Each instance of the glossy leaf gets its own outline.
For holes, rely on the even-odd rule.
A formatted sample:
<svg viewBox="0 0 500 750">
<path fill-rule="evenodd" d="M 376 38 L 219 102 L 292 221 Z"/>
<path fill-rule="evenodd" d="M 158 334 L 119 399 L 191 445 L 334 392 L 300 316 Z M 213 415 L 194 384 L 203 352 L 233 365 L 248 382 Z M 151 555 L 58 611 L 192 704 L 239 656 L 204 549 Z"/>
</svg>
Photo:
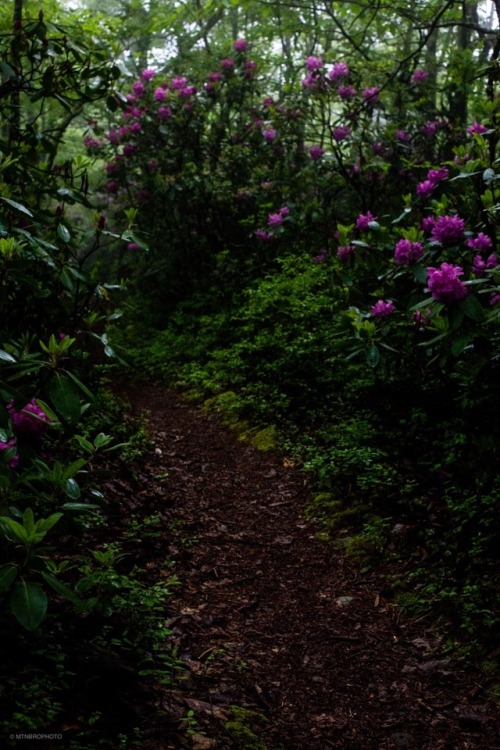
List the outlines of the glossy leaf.
<svg viewBox="0 0 500 750">
<path fill-rule="evenodd" d="M 48 603 L 48 599 L 46 594 L 39 584 L 22 579 L 16 583 L 9 599 L 11 611 L 18 621 L 26 630 L 33 631 L 40 625 L 46 615 Z"/>
</svg>

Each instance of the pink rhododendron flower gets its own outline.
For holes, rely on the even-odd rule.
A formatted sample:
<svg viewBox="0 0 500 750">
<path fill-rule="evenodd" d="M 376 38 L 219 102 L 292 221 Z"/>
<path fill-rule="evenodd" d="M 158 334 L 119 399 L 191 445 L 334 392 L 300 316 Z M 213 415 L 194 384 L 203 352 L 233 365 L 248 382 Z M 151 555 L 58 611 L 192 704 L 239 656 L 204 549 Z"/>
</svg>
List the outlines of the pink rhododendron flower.
<svg viewBox="0 0 500 750">
<path fill-rule="evenodd" d="M 370 229 L 370 223 L 378 220 L 369 211 L 365 214 L 360 214 L 356 221 L 356 226 L 359 230 L 364 231 Z"/>
<path fill-rule="evenodd" d="M 16 447 L 16 439 L 12 439 L 5 442 L 0 440 L 0 452 L 6 451 Z M 19 457 L 17 453 L 12 455 L 8 461 L 8 466 L 12 468 L 16 468 L 19 462 Z"/>
<path fill-rule="evenodd" d="M 401 129 L 397 129 L 395 134 L 397 139 L 402 142 L 406 143 L 409 142 L 410 138 L 410 134 L 406 131 Z"/>
<path fill-rule="evenodd" d="M 489 130 L 489 128 L 477 122 L 475 122 L 470 126 L 468 127 L 466 131 L 469 135 L 473 135 L 476 134 L 481 135 L 485 133 Z"/>
<path fill-rule="evenodd" d="M 498 260 L 496 254 L 490 254 L 485 261 L 479 254 L 474 257 L 471 270 L 479 278 L 483 276 L 485 271 L 494 268 L 498 265 Z"/>
<path fill-rule="evenodd" d="M 171 84 L 174 89 L 178 90 L 184 88 L 188 83 L 188 81 L 186 77 L 182 76 L 177 76 L 172 79 L 172 80 Z"/>
<path fill-rule="evenodd" d="M 248 79 L 253 77 L 257 68 L 257 63 L 253 60 L 247 60 L 245 63 L 244 72 L 244 76 Z"/>
<path fill-rule="evenodd" d="M 129 129 L 131 134 L 136 134 L 142 131 L 142 126 L 140 122 L 134 121 L 136 122 L 131 123 Z"/>
<path fill-rule="evenodd" d="M 207 79 L 209 82 L 214 83 L 220 82 L 223 78 L 223 74 L 219 72 L 212 72 L 208 74 Z"/>
<path fill-rule="evenodd" d="M 385 317 L 391 315 L 395 310 L 394 304 L 390 301 L 385 301 L 380 299 L 370 308 L 370 312 L 373 317 Z"/>
<path fill-rule="evenodd" d="M 266 142 L 270 142 L 274 141 L 277 135 L 277 131 L 274 129 L 270 128 L 268 129 L 262 130 L 262 135 L 263 137 Z"/>
<path fill-rule="evenodd" d="M 355 97 L 357 92 L 355 88 L 349 85 L 343 85 L 338 87 L 337 92 L 341 99 L 349 99 Z"/>
<path fill-rule="evenodd" d="M 435 300 L 447 303 L 463 299 L 468 293 L 467 286 L 458 278 L 464 274 L 462 267 L 444 262 L 439 268 L 431 267 L 427 267 L 427 281 L 429 290 Z"/>
<path fill-rule="evenodd" d="M 446 215 L 437 217 L 435 221 L 431 236 L 431 240 L 444 245 L 454 244 L 462 241 L 464 237 L 465 224 L 464 220 L 457 215 Z"/>
<path fill-rule="evenodd" d="M 225 70 L 231 70 L 234 68 L 235 64 L 233 59 L 229 58 L 226 58 L 221 60 L 221 67 Z"/>
<path fill-rule="evenodd" d="M 132 251 L 136 251 L 140 250 L 140 246 L 136 243 L 135 242 L 131 242 L 127 244 L 127 250 Z"/>
<path fill-rule="evenodd" d="M 184 98 L 188 98 L 196 94 L 197 90 L 195 86 L 186 86 L 179 89 L 178 92 L 179 97 Z"/>
<path fill-rule="evenodd" d="M 153 98 L 157 101 L 159 102 L 163 101 L 166 97 L 167 92 L 166 91 L 163 87 L 157 87 L 154 92 L 153 94 Z"/>
<path fill-rule="evenodd" d="M 264 241 L 268 241 L 274 239 L 274 235 L 262 229 L 257 229 L 255 232 L 255 236 L 260 240 Z"/>
<path fill-rule="evenodd" d="M 338 83 L 338 81 L 348 77 L 350 72 L 348 65 L 344 62 L 338 62 L 334 63 L 328 75 L 329 79 L 334 83 Z"/>
<path fill-rule="evenodd" d="M 410 264 L 419 260 L 423 256 L 424 252 L 423 246 L 418 242 L 405 239 L 400 239 L 396 245 L 394 255 L 394 259 L 397 264 L 402 265 Z"/>
<path fill-rule="evenodd" d="M 499 303 L 500 303 L 500 294 L 496 293 L 497 294 L 492 295 L 489 301 L 490 306 L 491 305 L 495 305 Z"/>
<path fill-rule="evenodd" d="M 327 250 L 326 248 L 322 248 L 317 255 L 313 257 L 313 262 L 316 264 L 320 264 L 325 262 L 327 254 Z"/>
<path fill-rule="evenodd" d="M 440 124 L 438 121 L 429 121 L 420 127 L 420 132 L 427 137 L 433 137 L 436 133 L 439 128 Z"/>
<path fill-rule="evenodd" d="M 311 88 L 309 89 L 319 88 L 321 81 L 321 79 L 314 75 L 309 74 L 301 80 L 301 86 L 304 88 Z"/>
<path fill-rule="evenodd" d="M 380 91 L 379 87 L 374 86 L 372 87 L 368 87 L 364 89 L 362 93 L 364 100 L 372 104 L 378 103 L 379 99 L 379 91 Z"/>
<path fill-rule="evenodd" d="M 268 225 L 272 227 L 278 226 L 282 224 L 284 216 L 280 213 L 273 213 L 268 215 Z"/>
<path fill-rule="evenodd" d="M 318 70 L 324 66 L 324 63 L 322 57 L 312 55 L 307 57 L 305 63 L 307 72 L 311 72 L 317 70 Z"/>
<path fill-rule="evenodd" d="M 479 251 L 483 251 L 488 249 L 492 247 L 493 243 L 490 237 L 481 232 L 477 237 L 473 239 L 469 239 L 466 244 L 469 248 L 474 249 Z"/>
<path fill-rule="evenodd" d="M 118 192 L 119 187 L 118 183 L 115 180 L 111 180 L 107 182 L 106 188 L 108 192 L 113 194 Z"/>
<path fill-rule="evenodd" d="M 416 192 L 417 196 L 425 198 L 429 196 L 433 192 L 437 185 L 438 184 L 430 180 L 424 180 L 426 181 L 419 182 L 416 187 Z"/>
<path fill-rule="evenodd" d="M 333 136 L 336 141 L 340 142 L 344 140 L 351 135 L 351 128 L 348 126 L 338 126 L 333 129 Z"/>
<path fill-rule="evenodd" d="M 428 79 L 429 75 L 428 71 L 421 69 L 416 69 L 413 73 L 411 77 L 411 83 L 418 85 L 419 84 L 423 83 Z"/>
<path fill-rule="evenodd" d="M 37 404 L 35 399 L 33 399 L 28 403 L 19 411 L 14 408 L 13 401 L 10 401 L 7 407 L 12 424 L 17 433 L 30 437 L 39 437 L 44 434 L 51 420 Z"/>
<path fill-rule="evenodd" d="M 344 262 L 348 260 L 350 256 L 354 253 L 354 245 L 347 245 L 345 246 L 339 246 L 337 250 L 337 255 L 342 262 Z"/>
<path fill-rule="evenodd" d="M 317 161 L 321 159 L 324 154 L 324 150 L 321 146 L 317 145 L 314 145 L 310 147 L 309 152 L 310 156 L 313 161 Z"/>
<path fill-rule="evenodd" d="M 238 52 L 244 52 L 248 50 L 249 48 L 249 44 L 243 39 L 238 39 L 234 41 L 233 45 L 233 49 Z"/>
<path fill-rule="evenodd" d="M 136 81 L 132 86 L 132 90 L 135 96 L 136 97 L 140 97 L 144 94 L 145 90 L 145 86 L 144 85 L 141 81 Z"/>
<path fill-rule="evenodd" d="M 149 68 L 145 68 L 141 73 L 141 78 L 146 81 L 150 81 L 151 80 L 155 77 L 156 73 L 155 69 Z"/>
<path fill-rule="evenodd" d="M 431 311 L 429 307 L 425 311 L 417 310 L 414 312 L 412 317 L 413 321 L 416 325 L 423 326 L 429 325 L 430 321 L 430 317 Z"/>
<path fill-rule="evenodd" d="M 118 130 L 115 129 L 110 131 L 109 132 L 107 136 L 109 141 L 114 145 L 118 145 L 120 141 L 120 135 Z"/>
<path fill-rule="evenodd" d="M 90 135 L 86 135 L 83 139 L 84 146 L 88 149 L 95 149 L 100 148 L 103 144 L 104 146 L 104 141 L 96 139 L 96 138 Z"/>
<path fill-rule="evenodd" d="M 171 117 L 172 115 L 172 111 L 170 107 L 166 106 L 160 106 L 157 111 L 157 115 L 159 119 L 166 119 Z"/>
<path fill-rule="evenodd" d="M 436 221 L 436 217 L 432 216 L 424 217 L 421 224 L 421 229 L 428 238 L 432 234 Z"/>
<path fill-rule="evenodd" d="M 449 172 L 446 167 L 442 167 L 438 170 L 432 169 L 428 170 L 427 179 L 437 184 L 438 183 L 448 178 Z"/>
</svg>

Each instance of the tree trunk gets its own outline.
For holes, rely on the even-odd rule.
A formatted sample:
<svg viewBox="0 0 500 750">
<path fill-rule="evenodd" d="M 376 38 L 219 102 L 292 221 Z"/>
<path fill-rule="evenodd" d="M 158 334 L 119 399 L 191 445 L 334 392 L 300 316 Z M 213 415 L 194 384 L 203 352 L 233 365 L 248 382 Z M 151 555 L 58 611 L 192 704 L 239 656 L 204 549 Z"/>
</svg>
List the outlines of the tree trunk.
<svg viewBox="0 0 500 750">
<path fill-rule="evenodd" d="M 11 59 L 10 64 L 16 75 L 16 77 L 21 75 L 21 68 L 20 45 L 22 29 L 23 0 L 14 0 L 12 34 L 13 34 L 11 46 Z M 10 97 L 11 109 L 8 143 L 10 148 L 19 140 L 21 112 L 20 107 L 20 88 L 19 83 L 15 81 Z"/>
</svg>

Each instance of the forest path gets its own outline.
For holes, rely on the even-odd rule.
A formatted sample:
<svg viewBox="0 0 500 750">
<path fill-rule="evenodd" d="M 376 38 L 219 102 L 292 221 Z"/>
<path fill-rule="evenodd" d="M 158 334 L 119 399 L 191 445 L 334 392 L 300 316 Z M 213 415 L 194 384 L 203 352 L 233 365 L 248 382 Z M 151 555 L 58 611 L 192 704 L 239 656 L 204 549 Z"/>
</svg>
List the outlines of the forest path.
<svg viewBox="0 0 500 750">
<path fill-rule="evenodd" d="M 179 653 L 191 669 L 189 679 L 180 685 L 177 697 L 196 720 L 191 733 L 185 735 L 182 748 L 230 750 L 492 750 L 500 748 L 498 716 L 488 702 L 478 674 L 463 671 L 442 656 L 442 645 L 429 623 L 403 622 L 379 573 L 362 574 L 342 555 L 315 537 L 316 525 L 303 517 L 309 494 L 305 477 L 276 452 L 260 453 L 223 426 L 216 414 L 205 412 L 160 387 L 140 385 L 126 390 L 133 413 L 146 416 L 155 449 L 147 468 L 156 480 L 156 507 L 165 522 L 168 555 L 173 558 L 180 585 L 168 602 L 173 609 L 170 624 Z M 258 712 L 234 718 L 231 705 Z M 180 748 L 175 735 L 162 748 Z M 244 724 L 255 736 L 252 742 Z"/>
</svg>

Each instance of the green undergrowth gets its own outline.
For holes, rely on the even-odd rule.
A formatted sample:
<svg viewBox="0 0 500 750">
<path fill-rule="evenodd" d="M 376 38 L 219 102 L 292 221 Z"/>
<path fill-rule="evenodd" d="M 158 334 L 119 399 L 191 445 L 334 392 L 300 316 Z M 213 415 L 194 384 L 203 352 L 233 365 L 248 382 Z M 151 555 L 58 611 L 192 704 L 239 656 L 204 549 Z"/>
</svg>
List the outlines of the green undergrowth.
<svg viewBox="0 0 500 750">
<path fill-rule="evenodd" d="M 17 734 L 61 735 L 70 750 L 97 747 L 117 749 L 141 747 L 145 731 L 153 723 L 162 719 L 150 696 L 161 686 L 169 688 L 183 679 L 183 664 L 177 657 L 171 641 L 172 633 L 165 624 L 165 608 L 177 581 L 173 575 L 159 581 L 152 581 L 150 572 L 134 559 L 138 544 L 145 543 L 157 533 L 158 517 L 139 508 L 127 518 L 130 509 L 121 506 L 118 519 L 116 513 L 117 500 L 112 489 L 116 477 L 133 485 L 139 466 L 138 460 L 150 446 L 143 421 L 126 417 L 127 404 L 104 386 L 96 392 L 92 409 L 81 422 L 78 437 L 69 442 L 69 448 L 92 440 L 92 436 L 112 431 L 117 449 L 93 458 L 87 473 L 101 490 L 93 490 L 92 503 L 75 505 L 68 517 L 59 519 L 59 535 L 52 533 L 50 543 L 32 555 L 28 574 L 32 580 L 45 580 L 48 605 L 45 619 L 22 629 L 7 609 L 4 595 L 0 599 L 2 607 L 2 641 L 0 675 L 0 735 L 5 747 L 18 747 Z M 2 539 L 1 551 L 5 556 L 9 550 Z M 46 494 L 43 499 L 46 505 L 55 501 Z"/>
<path fill-rule="evenodd" d="M 231 706 L 231 719 L 224 724 L 224 728 L 231 738 L 235 746 L 240 750 L 281 750 L 276 747 L 272 748 L 258 736 L 262 733 L 266 721 L 265 717 L 260 713 L 239 707 L 235 706 Z"/>
<path fill-rule="evenodd" d="M 109 331 L 114 347 L 122 352 L 138 378 L 147 376 L 175 386 L 206 409 L 214 410 L 238 435 L 263 450 L 279 448 L 311 476 L 312 500 L 305 513 L 319 521 L 319 534 L 356 559 L 364 569 L 383 564 L 395 595 L 409 617 L 425 614 L 443 623 L 452 643 L 469 645 L 472 652 L 487 649 L 499 635 L 500 623 L 498 612 L 500 580 L 495 551 L 500 541 L 497 497 L 500 487 L 493 467 L 500 452 L 500 440 L 493 415 L 485 415 L 481 392 L 463 385 L 472 375 L 462 367 L 448 373 L 418 372 L 413 365 L 399 369 L 373 368 L 346 355 L 341 329 L 335 323 L 335 312 L 345 290 L 329 288 L 328 269 L 305 256 L 284 259 L 274 272 L 240 290 L 230 302 L 221 302 L 217 294 L 195 297 L 179 305 L 161 330 L 150 329 L 146 341 L 133 325 Z"/>
</svg>

